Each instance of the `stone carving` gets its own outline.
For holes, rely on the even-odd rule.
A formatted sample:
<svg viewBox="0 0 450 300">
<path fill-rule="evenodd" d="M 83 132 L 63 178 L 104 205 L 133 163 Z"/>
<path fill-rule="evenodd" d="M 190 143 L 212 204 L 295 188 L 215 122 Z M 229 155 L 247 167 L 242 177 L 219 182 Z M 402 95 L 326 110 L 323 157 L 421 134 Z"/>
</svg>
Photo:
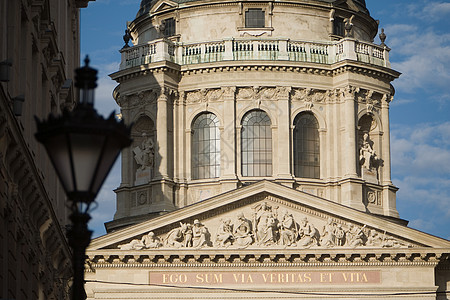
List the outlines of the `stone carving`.
<svg viewBox="0 0 450 300">
<path fill-rule="evenodd" d="M 202 246 L 207 246 L 208 243 L 207 238 L 208 231 L 206 227 L 202 224 L 201 224 L 199 220 L 196 219 L 192 228 L 192 247 L 197 248 L 204 247 Z"/>
<path fill-rule="evenodd" d="M 370 140 L 369 136 L 366 132 L 363 136 L 363 139 L 361 144 L 359 158 L 361 167 L 366 169 L 367 170 L 372 171 L 374 170 L 376 166 L 377 158 L 376 153 L 372 146 L 372 142 Z"/>
<path fill-rule="evenodd" d="M 133 149 L 134 155 L 135 153 L 134 157 L 138 165 L 140 165 L 140 169 L 143 170 L 147 168 L 153 168 L 154 162 L 154 144 L 153 140 L 149 137 L 148 138 L 144 132 L 142 135 L 144 139 L 141 145 L 141 147 L 138 146 Z"/>
<path fill-rule="evenodd" d="M 155 234 L 152 232 L 147 233 L 149 234 L 142 236 L 141 240 L 137 239 L 134 239 L 130 242 L 126 244 L 122 244 L 118 246 L 119 249 L 124 250 L 134 250 L 151 249 L 158 248 L 162 246 L 161 242 L 160 242 L 159 238 L 155 237 Z"/>
<path fill-rule="evenodd" d="M 221 220 L 221 224 L 219 226 L 216 234 L 215 245 L 219 247 L 226 247 L 230 246 L 233 242 L 234 241 L 233 232 L 233 227 L 231 223 L 231 219 L 224 219 L 226 220 Z"/>
<path fill-rule="evenodd" d="M 287 211 L 285 211 L 279 224 L 278 225 L 280 232 L 280 245 L 287 246 L 296 246 L 296 243 L 299 232 L 298 224 L 295 221 L 292 214 Z"/>
<path fill-rule="evenodd" d="M 191 224 L 181 222 L 179 227 L 173 229 L 161 237 L 156 237 L 153 232 L 149 232 L 140 239 L 134 239 L 130 242 L 117 247 L 123 250 L 140 250 L 160 248 L 199 248 L 208 247 L 242 249 L 250 247 L 255 248 L 337 248 L 342 247 L 347 248 L 370 247 L 400 247 L 404 248 L 412 246 L 391 236 L 386 236 L 386 232 L 381 233 L 374 229 L 368 229 L 367 225 L 361 226 L 351 223 L 343 223 L 330 217 L 325 221 L 324 225 L 317 224 L 317 221 L 313 222 L 306 216 L 300 217 L 287 210 L 278 212 L 278 207 L 263 202 L 252 208 L 251 220 L 247 219 L 243 213 L 239 212 L 234 223 L 230 218 L 221 219 L 217 226 L 212 243 L 209 228 L 197 219 Z M 299 218 L 298 223 L 295 216 Z M 321 228 L 320 232 L 317 228 Z"/>
<path fill-rule="evenodd" d="M 315 246 L 319 244 L 319 237 L 320 239 L 319 233 L 312 223 L 311 224 L 305 216 L 300 222 L 299 235 L 300 238 L 299 243 L 300 246 L 307 247 Z"/>
<path fill-rule="evenodd" d="M 234 228 L 235 228 L 234 233 L 234 239 L 236 243 L 236 244 L 239 248 L 243 248 L 248 246 L 253 243 L 252 225 L 250 221 L 246 219 L 243 213 L 239 213 L 237 217 L 237 221 Z"/>
</svg>

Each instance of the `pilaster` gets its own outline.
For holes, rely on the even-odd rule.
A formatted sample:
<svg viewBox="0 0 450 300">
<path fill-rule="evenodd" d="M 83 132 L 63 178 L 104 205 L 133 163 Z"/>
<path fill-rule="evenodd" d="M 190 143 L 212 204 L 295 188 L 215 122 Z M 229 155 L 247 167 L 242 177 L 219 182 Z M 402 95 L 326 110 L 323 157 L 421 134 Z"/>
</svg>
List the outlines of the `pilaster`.
<svg viewBox="0 0 450 300">
<path fill-rule="evenodd" d="M 157 149 L 155 173 L 156 173 L 156 179 L 168 178 L 168 112 L 168 89 L 163 87 L 160 91 L 159 96 L 157 100 L 157 109 L 156 130 L 157 134 L 156 139 L 156 149 Z"/>
</svg>

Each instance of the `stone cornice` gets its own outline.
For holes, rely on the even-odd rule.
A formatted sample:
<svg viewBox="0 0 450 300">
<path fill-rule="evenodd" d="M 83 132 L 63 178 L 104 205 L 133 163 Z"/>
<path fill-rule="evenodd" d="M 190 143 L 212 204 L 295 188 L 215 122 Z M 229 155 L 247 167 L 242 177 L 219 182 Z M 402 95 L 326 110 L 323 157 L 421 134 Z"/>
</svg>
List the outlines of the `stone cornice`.
<svg viewBox="0 0 450 300">
<path fill-rule="evenodd" d="M 315 63 L 283 61 L 223 61 L 214 63 L 210 63 L 190 65 L 181 65 L 167 61 L 138 66 L 109 74 L 112 79 L 119 83 L 129 79 L 152 74 L 156 74 L 169 72 L 183 76 L 195 74 L 202 74 L 224 72 L 249 71 L 292 72 L 332 77 L 344 73 L 350 72 L 378 78 L 384 78 L 389 81 L 392 81 L 400 76 L 400 73 L 392 69 L 348 60 L 330 65 L 320 65 Z"/>
<path fill-rule="evenodd" d="M 304 267 L 308 268 L 317 267 L 346 267 L 407 266 L 411 267 L 424 266 L 435 267 L 438 263 L 448 261 L 450 257 L 449 249 L 424 248 L 404 249 L 349 249 L 313 249 L 297 250 L 281 249 L 259 250 L 238 250 L 227 249 L 223 250 L 187 249 L 132 251 L 125 252 L 118 250 L 99 250 L 87 252 L 87 272 L 93 271 L 97 268 L 196 268 L 243 268 L 247 267 L 270 268 L 293 268 Z"/>
</svg>

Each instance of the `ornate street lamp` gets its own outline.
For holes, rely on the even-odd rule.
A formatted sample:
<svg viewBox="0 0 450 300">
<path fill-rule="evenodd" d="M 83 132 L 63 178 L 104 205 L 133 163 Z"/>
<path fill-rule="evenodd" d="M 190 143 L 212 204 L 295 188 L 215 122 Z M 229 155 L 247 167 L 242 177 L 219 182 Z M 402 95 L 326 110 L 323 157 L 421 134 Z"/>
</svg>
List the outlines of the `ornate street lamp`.
<svg viewBox="0 0 450 300">
<path fill-rule="evenodd" d="M 85 251 L 90 242 L 92 231 L 88 230 L 87 224 L 90 219 L 89 211 L 101 186 L 106 178 L 121 150 L 131 144 L 130 133 L 130 128 L 125 125 L 123 121 L 117 121 L 113 112 L 107 120 L 99 115 L 94 108 L 94 91 L 97 85 L 97 70 L 89 67 L 89 60 L 86 55 L 85 66 L 75 70 L 75 86 L 80 89 L 80 101 L 73 111 L 64 111 L 61 116 L 50 115 L 47 120 L 40 121 L 36 117 L 37 127 L 36 139 L 43 144 L 47 152 L 59 178 L 70 202 L 72 227 L 68 232 L 69 243 L 73 250 L 73 262 L 74 274 L 72 290 L 72 300 L 83 300 L 87 298 L 84 288 L 84 273 Z"/>
</svg>

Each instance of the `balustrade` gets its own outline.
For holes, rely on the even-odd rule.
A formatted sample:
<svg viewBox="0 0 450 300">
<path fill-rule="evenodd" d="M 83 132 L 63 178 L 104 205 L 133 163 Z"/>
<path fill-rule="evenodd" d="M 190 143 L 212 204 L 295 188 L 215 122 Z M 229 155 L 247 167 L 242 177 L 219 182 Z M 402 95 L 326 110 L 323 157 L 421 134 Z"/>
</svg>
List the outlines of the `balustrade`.
<svg viewBox="0 0 450 300">
<path fill-rule="evenodd" d="M 162 39 L 145 44 L 122 49 L 122 57 L 121 70 L 158 61 L 169 60 L 182 65 L 207 63 L 233 60 L 237 61 L 246 60 L 284 60 L 325 64 L 332 64 L 347 59 L 385 67 L 389 67 L 388 54 L 389 50 L 387 47 L 358 41 L 346 38 L 336 42 L 319 42 L 293 41 L 285 39 L 253 39 L 237 39 L 188 44 L 172 42 L 166 39 Z"/>
</svg>

